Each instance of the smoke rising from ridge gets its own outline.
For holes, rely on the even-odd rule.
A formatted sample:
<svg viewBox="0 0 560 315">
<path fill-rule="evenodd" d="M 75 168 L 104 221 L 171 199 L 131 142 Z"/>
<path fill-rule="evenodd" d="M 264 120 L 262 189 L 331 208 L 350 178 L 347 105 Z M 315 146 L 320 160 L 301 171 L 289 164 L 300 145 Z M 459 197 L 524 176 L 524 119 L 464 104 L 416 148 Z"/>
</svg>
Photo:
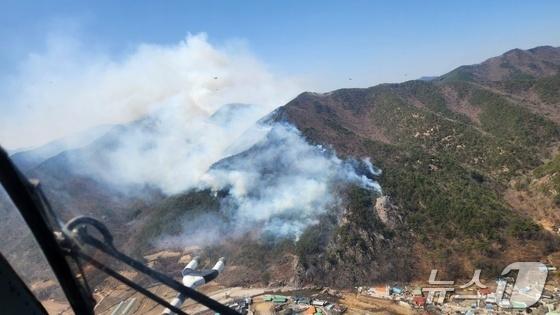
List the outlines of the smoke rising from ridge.
<svg viewBox="0 0 560 315">
<path fill-rule="evenodd" d="M 149 185 L 157 188 L 169 195 L 195 190 L 209 189 L 215 194 L 221 194 L 221 212 L 229 218 L 226 224 L 209 214 L 210 219 L 190 218 L 184 224 L 190 236 L 173 240 L 166 239 L 167 243 L 178 243 L 202 239 L 211 242 L 219 238 L 222 226 L 230 235 L 240 235 L 254 228 L 257 223 L 261 230 L 277 237 L 298 237 L 307 226 L 317 223 L 318 217 L 339 204 L 336 188 L 342 184 L 353 184 L 379 193 L 382 189 L 374 179 L 381 173 L 367 160 L 341 160 L 334 153 L 319 146 L 310 145 L 295 127 L 287 123 L 274 122 L 262 123 L 257 121 L 260 116 L 258 107 L 239 104 L 232 104 L 224 106 L 211 115 L 191 121 L 186 125 L 175 113 L 177 107 L 171 106 L 147 119 L 135 123 L 110 138 L 117 143 L 112 150 L 97 155 L 95 161 L 86 161 L 91 176 L 99 176 L 105 181 L 120 185 Z M 211 228 L 204 224 L 192 224 L 196 222 L 214 222 Z M 204 232 L 196 231 L 203 226 Z M 94 167 L 100 161 L 104 162 Z"/>
<path fill-rule="evenodd" d="M 213 193 L 227 192 L 222 201 L 222 213 L 227 213 L 233 233 L 244 233 L 258 225 L 265 231 L 281 237 L 296 237 L 337 202 L 336 187 L 342 183 L 356 184 L 373 191 L 382 191 L 374 178 L 380 173 L 368 160 L 341 160 L 331 151 L 307 143 L 298 130 L 291 124 L 260 121 L 264 116 L 296 95 L 301 89 L 295 79 L 274 76 L 254 56 L 243 50 L 217 48 L 208 43 L 205 34 L 188 36 L 185 41 L 170 46 L 142 45 L 133 54 L 118 62 L 104 57 L 76 54 L 74 45 L 56 47 L 44 55 L 32 55 L 15 81 L 20 82 L 12 100 L 15 108 L 29 103 L 33 110 L 17 109 L 11 119 L 0 118 L 0 141 L 25 145 L 32 145 L 59 137 L 73 134 L 87 128 L 110 123 L 119 124 L 90 146 L 88 154 L 72 156 L 75 170 L 117 187 L 151 186 L 169 195 L 195 190 L 210 189 Z M 194 222 L 212 222 L 212 215 L 207 216 Z M 30 133 L 16 133 L 17 129 L 29 129 Z"/>
<path fill-rule="evenodd" d="M 319 146 L 313 146 L 307 143 L 296 128 L 288 124 L 276 123 L 271 126 L 266 136 L 249 150 L 237 156 L 229 158 L 218 163 L 203 177 L 203 183 L 216 191 L 227 188 L 229 193 L 226 199 L 226 206 L 234 209 L 235 219 L 242 223 L 263 222 L 263 230 L 278 236 L 299 236 L 306 226 L 317 223 L 319 215 L 323 214 L 330 208 L 339 204 L 335 191 L 337 185 L 350 183 L 381 193 L 381 188 L 373 178 L 377 174 L 368 171 L 359 175 L 355 164 L 360 164 L 366 169 L 372 166 L 369 160 L 359 161 L 343 161 L 330 152 Z"/>
</svg>

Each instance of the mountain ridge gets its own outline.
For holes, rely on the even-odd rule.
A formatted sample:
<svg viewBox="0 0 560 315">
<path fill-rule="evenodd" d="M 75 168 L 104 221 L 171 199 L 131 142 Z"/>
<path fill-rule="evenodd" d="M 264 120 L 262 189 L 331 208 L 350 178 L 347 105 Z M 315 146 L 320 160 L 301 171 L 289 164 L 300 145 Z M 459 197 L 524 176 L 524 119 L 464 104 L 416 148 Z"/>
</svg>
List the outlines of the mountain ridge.
<svg viewBox="0 0 560 315">
<path fill-rule="evenodd" d="M 414 80 L 395 84 L 384 84 L 362 89 L 341 89 L 326 93 L 303 93 L 276 111 L 273 119 L 292 122 L 311 143 L 329 145 L 344 156 L 367 156 L 384 171 L 380 183 L 405 221 L 397 235 L 411 244 L 410 251 L 421 266 L 437 267 L 454 276 L 465 276 L 472 267 L 495 270 L 512 259 L 541 260 L 558 249 L 558 239 L 552 227 L 560 224 L 555 216 L 535 216 L 534 210 L 521 200 L 513 201 L 510 196 L 520 187 L 513 184 L 522 179 L 533 181 L 533 171 L 553 157 L 560 140 L 558 115 L 560 102 L 548 103 L 537 94 L 526 93 L 510 86 L 526 85 L 525 91 L 529 91 L 545 80 L 550 83 L 547 87 L 551 96 L 560 89 L 556 80 L 560 67 L 560 48 L 539 47 L 528 51 L 512 50 L 476 65 L 459 67 L 433 81 Z M 314 269 L 332 272 L 347 264 L 341 255 L 330 265 L 316 259 Z M 334 237 L 376 239 L 375 232 L 351 230 Z M 327 253 L 334 248 L 347 248 L 352 244 L 333 241 L 323 249 Z M 373 264 L 379 254 L 365 250 L 352 255 L 369 256 Z M 518 246 L 534 249 L 524 252 Z M 527 65 L 539 61 L 538 65 L 532 68 Z M 553 204 L 548 211 L 559 211 Z M 411 272 L 413 278 L 422 273 Z M 548 199 L 557 194 L 552 192 Z"/>
</svg>

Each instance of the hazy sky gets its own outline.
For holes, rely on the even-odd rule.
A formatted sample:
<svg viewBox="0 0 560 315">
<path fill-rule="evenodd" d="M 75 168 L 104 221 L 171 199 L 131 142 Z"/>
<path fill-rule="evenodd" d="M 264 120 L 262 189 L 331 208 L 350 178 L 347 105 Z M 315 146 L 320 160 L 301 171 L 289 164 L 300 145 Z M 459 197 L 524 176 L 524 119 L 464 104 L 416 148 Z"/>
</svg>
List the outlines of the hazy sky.
<svg viewBox="0 0 560 315">
<path fill-rule="evenodd" d="M 3 1 L 0 10 L 0 67 L 3 77 L 17 71 L 18 63 L 30 53 L 41 53 L 49 34 L 75 36 L 93 51 L 101 51 L 115 58 L 126 54 L 140 43 L 174 44 L 190 33 L 206 32 L 211 44 L 224 45 L 232 42 L 241 42 L 275 73 L 303 76 L 311 79 L 310 88 L 324 90 L 352 86 L 369 86 L 377 83 L 401 81 L 428 75 L 442 74 L 461 64 L 475 63 L 513 48 L 529 48 L 544 44 L 560 46 L 560 1 L 462 1 L 375 1 L 117 1 Z"/>
<path fill-rule="evenodd" d="M 541 45 L 560 46 L 560 1 L 465 1 L 461 5 L 456 1 L 289 1 L 185 1 L 9 1 L 0 1 L 0 143 L 9 148 L 34 146 L 99 125 L 127 122 L 145 116 L 158 107 L 180 102 L 184 108 L 194 108 L 207 114 L 224 104 L 235 102 L 257 104 L 268 110 L 284 104 L 304 90 L 322 92 L 345 87 L 365 87 L 385 82 L 397 82 L 445 73 L 460 65 L 476 63 L 514 48 L 530 48 Z"/>
</svg>

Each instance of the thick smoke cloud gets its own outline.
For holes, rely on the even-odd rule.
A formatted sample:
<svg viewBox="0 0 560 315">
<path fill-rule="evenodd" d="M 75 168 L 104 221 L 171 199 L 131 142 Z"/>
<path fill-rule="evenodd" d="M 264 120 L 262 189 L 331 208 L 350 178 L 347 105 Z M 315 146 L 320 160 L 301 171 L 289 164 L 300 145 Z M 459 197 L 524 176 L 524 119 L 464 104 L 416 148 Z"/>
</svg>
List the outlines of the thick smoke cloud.
<svg viewBox="0 0 560 315">
<path fill-rule="evenodd" d="M 216 241 L 226 230 L 229 236 L 242 234 L 254 228 L 257 222 L 262 231 L 280 237 L 297 237 L 308 226 L 317 222 L 319 216 L 338 205 L 339 201 L 336 192 L 341 185 L 353 184 L 378 192 L 382 190 L 374 179 L 380 172 L 367 160 L 341 160 L 334 153 L 319 146 L 310 145 L 295 127 L 286 123 L 263 123 L 256 121 L 262 116 L 258 107 L 239 104 L 232 104 L 224 106 L 211 115 L 188 120 L 186 124 L 183 117 L 176 114 L 180 107 L 170 106 L 148 118 L 130 125 L 110 138 L 114 148 L 90 161 L 76 163 L 82 165 L 86 164 L 90 173 L 116 185 L 150 185 L 170 195 L 188 191 L 209 189 L 216 195 L 221 194 L 222 213 L 228 218 L 227 222 L 221 222 L 221 218 L 190 218 L 185 221 L 185 229 L 190 234 L 174 239 L 166 238 L 164 243 L 177 243 L 204 239 L 206 243 Z M 199 222 L 213 222 L 210 226 Z"/>
<path fill-rule="evenodd" d="M 106 136 L 111 142 L 109 150 L 103 150 L 97 154 L 89 155 L 91 159 L 84 161 L 79 155 L 74 165 L 87 165 L 86 169 L 76 170 L 94 176 L 99 177 L 104 181 L 120 186 L 131 185 L 135 186 L 148 185 L 156 188 L 169 195 L 200 187 L 200 180 L 211 166 L 223 158 L 250 147 L 265 131 L 258 128 L 251 128 L 264 113 L 262 107 L 238 104 L 228 104 L 211 114 L 191 113 L 186 110 L 183 103 L 173 101 L 148 117 L 121 128 L 117 128 Z"/>
<path fill-rule="evenodd" d="M 30 104 L 32 110 L 14 110 L 14 116 L 0 118 L 0 141 L 21 145 L 33 145 L 56 137 L 71 135 L 87 128 L 110 123 L 121 123 L 92 145 L 88 154 L 73 155 L 76 171 L 92 176 L 120 188 L 150 186 L 168 195 L 209 188 L 215 194 L 226 192 L 221 211 L 228 214 L 228 228 L 235 233 L 244 233 L 258 224 L 264 230 L 278 236 L 296 237 L 322 214 L 337 204 L 336 185 L 351 183 L 379 192 L 380 188 L 373 178 L 379 173 L 368 160 L 341 160 L 332 152 L 307 143 L 296 128 L 286 123 L 260 122 L 263 117 L 302 91 L 295 80 L 272 75 L 262 63 L 245 51 L 228 48 L 218 49 L 207 42 L 205 35 L 195 35 L 173 46 L 142 45 L 131 55 L 120 61 L 76 53 L 72 45 L 53 46 L 47 55 L 32 55 L 17 80 L 20 84 L 12 101 L 15 107 Z M 189 231 L 205 222 L 213 222 L 212 215 L 189 222 Z M 199 233 L 196 239 L 209 239 Z M 30 133 L 17 133 L 28 128 Z M 215 228 L 211 234 L 219 235 Z"/>
<path fill-rule="evenodd" d="M 334 189 L 341 184 L 351 183 L 380 192 L 382 188 L 372 179 L 375 174 L 366 169 L 373 166 L 367 161 L 344 161 L 319 146 L 313 146 L 307 143 L 296 128 L 288 124 L 276 123 L 269 127 L 267 135 L 250 149 L 237 156 L 229 158 L 218 163 L 205 175 L 202 182 L 216 191 L 227 189 L 226 207 L 234 209 L 235 219 L 242 225 L 247 222 L 251 224 L 257 221 L 264 222 L 264 230 L 280 236 L 298 236 L 306 226 L 316 223 L 318 216 L 339 203 Z M 366 171 L 362 174 L 358 174 L 358 166 L 362 166 Z"/>
<path fill-rule="evenodd" d="M 118 58 L 92 51 L 85 41 L 65 36 L 49 36 L 44 53 L 30 53 L 20 66 L 18 73 L 2 81 L 2 101 L 0 105 L 0 143 L 10 149 L 34 146 L 103 124 L 122 123 L 141 118 L 151 112 L 171 103 L 181 107 L 175 114 L 190 118 L 211 114 L 221 105 L 234 102 L 259 105 L 264 112 L 286 102 L 302 89 L 294 78 L 281 78 L 271 73 L 266 66 L 240 45 L 228 45 L 218 48 L 208 42 L 205 34 L 191 35 L 177 44 L 168 46 L 148 44 L 141 45 L 128 55 Z"/>
</svg>

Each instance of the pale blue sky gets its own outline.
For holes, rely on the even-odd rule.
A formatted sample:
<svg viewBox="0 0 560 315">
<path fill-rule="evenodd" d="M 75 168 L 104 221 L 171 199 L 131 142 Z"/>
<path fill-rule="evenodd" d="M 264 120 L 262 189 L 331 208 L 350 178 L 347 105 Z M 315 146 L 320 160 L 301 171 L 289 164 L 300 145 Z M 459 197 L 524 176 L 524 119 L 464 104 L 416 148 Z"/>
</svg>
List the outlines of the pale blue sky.
<svg viewBox="0 0 560 315">
<path fill-rule="evenodd" d="M 16 71 L 18 62 L 31 52 L 41 52 L 45 45 L 45 39 L 49 32 L 65 32 L 77 34 L 92 50 L 103 50 L 116 57 L 125 54 L 139 43 L 177 43 L 188 33 L 207 32 L 210 42 L 219 45 L 232 39 L 243 40 L 251 51 L 278 73 L 310 76 L 323 82 L 316 85 L 326 89 L 350 86 L 368 86 L 383 82 L 392 82 L 445 73 L 458 65 L 478 62 L 513 48 L 529 48 L 540 45 L 560 46 L 560 1 L 462 1 L 383 1 L 213 1 L 32 1 L 1 1 L 0 14 L 0 70 L 4 76 Z"/>
</svg>

